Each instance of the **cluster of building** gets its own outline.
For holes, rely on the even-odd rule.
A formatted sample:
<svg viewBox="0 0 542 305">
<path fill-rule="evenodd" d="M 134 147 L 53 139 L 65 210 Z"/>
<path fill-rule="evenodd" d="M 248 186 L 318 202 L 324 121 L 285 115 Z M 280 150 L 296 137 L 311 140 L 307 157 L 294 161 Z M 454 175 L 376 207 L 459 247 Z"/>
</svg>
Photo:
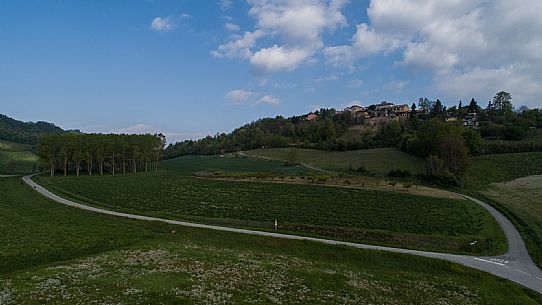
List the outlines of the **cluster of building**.
<svg viewBox="0 0 542 305">
<path fill-rule="evenodd" d="M 379 119 L 379 121 L 395 118 L 408 116 L 412 111 L 410 107 L 406 104 L 395 105 L 394 103 L 384 101 L 379 104 L 371 105 L 367 107 L 363 107 L 358 105 L 354 105 L 347 107 L 343 110 L 335 112 L 335 115 L 341 115 L 345 113 L 350 113 L 354 118 L 367 119 Z M 476 113 L 467 113 L 462 116 L 448 116 L 445 121 L 462 121 L 462 126 L 469 128 L 479 128 L 478 118 Z M 306 116 L 306 120 L 315 120 L 319 118 L 319 114 L 311 113 Z M 416 112 L 423 112 L 423 110 L 416 110 Z"/>
<path fill-rule="evenodd" d="M 358 118 L 366 118 L 389 117 L 396 117 L 407 116 L 411 111 L 410 107 L 406 104 L 399 105 L 389 102 L 382 102 L 382 103 L 365 107 L 357 105 L 350 106 L 341 111 L 336 111 L 334 115 L 341 115 L 346 112 L 350 113 L 353 117 Z M 318 115 L 311 113 L 305 118 L 308 120 L 313 120 L 318 119 Z"/>
<path fill-rule="evenodd" d="M 462 122 L 463 127 L 470 128 L 474 128 L 476 129 L 480 127 L 476 111 L 471 113 L 466 113 L 465 115 L 461 116 L 448 116 L 446 119 L 447 122 L 455 122 L 459 121 Z"/>
</svg>

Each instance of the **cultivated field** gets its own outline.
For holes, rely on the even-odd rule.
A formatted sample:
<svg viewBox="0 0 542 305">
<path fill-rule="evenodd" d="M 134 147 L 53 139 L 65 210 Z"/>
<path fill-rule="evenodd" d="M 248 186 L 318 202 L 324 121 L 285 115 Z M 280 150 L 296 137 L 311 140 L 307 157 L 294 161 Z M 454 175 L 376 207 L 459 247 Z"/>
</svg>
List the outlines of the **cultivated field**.
<svg viewBox="0 0 542 305">
<path fill-rule="evenodd" d="M 268 238 L 172 226 L 158 223 L 129 220 L 90 213 L 70 208 L 48 201 L 24 185 L 19 178 L 3 178 L 0 184 L 0 229 L 5 239 L 0 245 L 0 304 L 103 304 L 108 303 L 131 304 L 323 304 L 485 304 L 541 304 L 540 295 L 488 274 L 448 262 L 406 255 L 329 246 L 316 243 Z"/>
<path fill-rule="evenodd" d="M 384 148 L 380 149 L 372 149 L 349 151 L 342 152 L 305 149 L 296 149 L 299 160 L 311 166 L 326 170 L 341 172 L 347 171 L 351 168 L 356 169 L 363 166 L 372 173 L 381 176 L 385 176 L 392 170 L 407 170 L 414 175 L 425 172 L 424 160 L 406 153 L 394 148 Z M 244 152 L 248 155 L 255 156 L 260 156 L 275 159 L 286 160 L 289 152 L 292 148 L 272 148 L 268 149 L 261 149 Z"/>
<path fill-rule="evenodd" d="M 67 177 L 38 177 L 38 182 L 57 193 L 83 203 L 132 213 L 215 224 L 272 230 L 274 219 L 278 220 L 280 231 L 284 232 L 390 246 L 458 253 L 470 253 L 469 242 L 479 240 L 481 244 L 487 239 L 493 240 L 491 249 L 479 247 L 483 254 L 494 254 L 503 252 L 506 247 L 503 234 L 494 220 L 484 209 L 469 201 L 421 196 L 383 191 L 303 185 L 205 180 L 193 177 L 192 173 L 204 170 L 241 171 L 275 171 L 296 172 L 302 169 L 283 166 L 281 162 L 242 158 L 213 156 L 209 157 L 184 157 L 164 162 L 161 171 L 157 172 L 99 177 L 95 176 Z"/>
</svg>

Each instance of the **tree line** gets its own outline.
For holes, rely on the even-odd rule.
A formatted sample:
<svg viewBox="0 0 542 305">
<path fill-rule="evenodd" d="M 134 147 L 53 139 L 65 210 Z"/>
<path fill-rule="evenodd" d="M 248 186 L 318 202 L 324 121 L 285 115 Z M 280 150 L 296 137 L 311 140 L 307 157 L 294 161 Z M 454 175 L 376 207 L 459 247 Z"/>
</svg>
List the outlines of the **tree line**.
<svg viewBox="0 0 542 305">
<path fill-rule="evenodd" d="M 279 116 L 272 118 L 264 118 L 245 125 L 236 129 L 228 134 L 224 133 L 206 137 L 199 140 L 188 140 L 170 145 L 165 152 L 165 158 L 171 158 L 184 155 L 208 155 L 267 147 L 284 147 L 294 145 L 298 147 L 328 149 L 330 143 L 345 133 L 349 127 L 356 123 L 351 115 L 335 115 L 336 111 L 332 109 L 322 109 L 316 112 L 319 116 L 319 120 L 307 121 L 304 116 L 297 116 L 286 118 Z"/>
<path fill-rule="evenodd" d="M 52 177 L 58 169 L 66 176 L 68 172 L 74 172 L 78 177 L 83 169 L 89 175 L 96 173 L 102 175 L 107 172 L 111 174 L 142 171 L 158 170 L 159 164 L 165 145 L 165 137 L 161 134 L 132 135 L 120 134 L 90 134 L 64 133 L 45 135 L 40 138 L 37 148 L 37 152 L 40 159 L 40 163 L 50 171 Z"/>
</svg>

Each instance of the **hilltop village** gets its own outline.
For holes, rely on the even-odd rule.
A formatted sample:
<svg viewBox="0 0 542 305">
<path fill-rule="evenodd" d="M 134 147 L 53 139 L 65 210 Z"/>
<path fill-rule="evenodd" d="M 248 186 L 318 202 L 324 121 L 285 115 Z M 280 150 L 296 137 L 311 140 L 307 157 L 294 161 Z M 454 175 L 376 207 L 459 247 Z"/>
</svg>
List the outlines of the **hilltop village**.
<svg viewBox="0 0 542 305">
<path fill-rule="evenodd" d="M 378 104 L 369 105 L 368 107 L 363 107 L 359 105 L 348 106 L 342 110 L 335 111 L 334 116 L 341 116 L 346 114 L 352 116 L 356 122 L 367 122 L 371 125 L 378 125 L 386 123 L 392 120 L 408 117 L 411 114 L 421 115 L 426 114 L 437 105 L 439 108 L 440 101 L 433 103 L 429 101 L 427 109 L 421 107 L 417 109 L 415 102 L 410 108 L 407 104 L 399 104 L 397 105 L 392 102 L 384 101 Z M 448 109 L 441 107 L 445 115 L 445 120 L 448 122 L 462 121 L 462 126 L 469 128 L 479 128 L 479 123 L 477 117 L 477 104 L 463 107 L 460 102 L 459 108 L 455 106 Z M 305 119 L 311 121 L 319 119 L 321 116 L 318 111 L 307 114 Z"/>
</svg>

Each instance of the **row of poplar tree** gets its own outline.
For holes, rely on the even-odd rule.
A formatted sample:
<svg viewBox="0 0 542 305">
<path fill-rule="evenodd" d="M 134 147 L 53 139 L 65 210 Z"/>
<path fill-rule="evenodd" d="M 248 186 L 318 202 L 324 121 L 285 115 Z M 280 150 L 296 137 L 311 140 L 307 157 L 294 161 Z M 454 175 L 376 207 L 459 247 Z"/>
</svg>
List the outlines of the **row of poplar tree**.
<svg viewBox="0 0 542 305">
<path fill-rule="evenodd" d="M 162 134 L 131 135 L 119 134 L 90 134 L 68 133 L 61 133 L 42 136 L 38 142 L 37 150 L 41 163 L 50 170 L 51 177 L 60 169 L 66 176 L 68 172 L 75 172 L 78 177 L 83 169 L 90 175 L 96 172 L 102 175 L 106 172 L 112 173 L 110 174 L 142 171 L 157 170 L 166 141 Z"/>
</svg>

